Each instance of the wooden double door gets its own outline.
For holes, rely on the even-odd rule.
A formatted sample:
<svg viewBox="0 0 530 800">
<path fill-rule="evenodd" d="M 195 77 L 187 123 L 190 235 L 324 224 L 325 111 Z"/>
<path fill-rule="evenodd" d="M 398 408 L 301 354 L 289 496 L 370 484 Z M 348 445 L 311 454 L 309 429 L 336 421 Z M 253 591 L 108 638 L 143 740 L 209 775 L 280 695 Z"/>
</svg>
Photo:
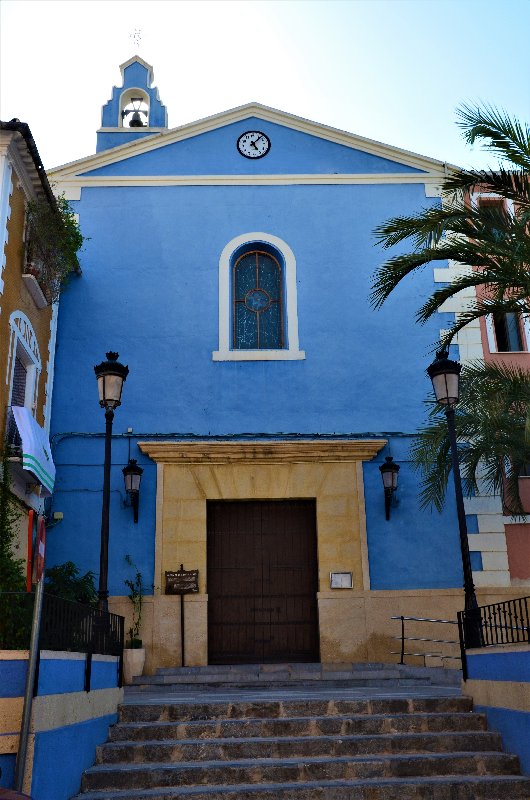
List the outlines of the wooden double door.
<svg viewBox="0 0 530 800">
<path fill-rule="evenodd" d="M 207 509 L 207 572 L 209 664 L 319 661 L 318 609 L 317 604 L 318 581 L 316 527 L 316 501 L 312 499 L 295 500 L 225 501 L 209 501 Z"/>
</svg>

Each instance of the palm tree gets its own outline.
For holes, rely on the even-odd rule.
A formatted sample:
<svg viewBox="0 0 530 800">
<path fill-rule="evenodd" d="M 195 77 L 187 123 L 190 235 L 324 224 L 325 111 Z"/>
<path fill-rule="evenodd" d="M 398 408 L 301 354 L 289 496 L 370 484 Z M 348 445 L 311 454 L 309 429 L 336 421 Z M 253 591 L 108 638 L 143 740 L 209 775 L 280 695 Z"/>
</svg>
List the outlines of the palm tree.
<svg viewBox="0 0 530 800">
<path fill-rule="evenodd" d="M 441 339 L 444 350 L 462 327 L 471 321 L 492 313 L 530 313 L 530 127 L 489 106 L 473 107 L 464 105 L 458 110 L 459 124 L 468 143 L 481 142 L 505 162 L 495 170 L 454 170 L 443 183 L 441 207 L 424 209 L 416 215 L 396 217 L 379 226 L 375 232 L 379 243 L 386 249 L 405 242 L 412 243 L 412 252 L 393 256 L 377 270 L 372 287 L 371 301 L 375 308 L 379 308 L 403 279 L 432 262 L 452 260 L 468 268 L 449 285 L 436 289 L 417 312 L 417 321 L 424 324 L 444 303 L 465 288 L 483 288 Z M 478 475 L 489 491 L 504 495 L 505 504 L 513 515 L 522 515 L 517 476 L 528 473 L 530 461 L 530 374 L 524 370 L 479 362 L 462 369 L 460 403 L 455 409 L 455 423 L 464 488 L 470 494 L 477 490 Z M 412 448 L 413 461 L 422 474 L 421 499 L 423 506 L 434 504 L 440 511 L 443 504 L 451 463 L 445 416 L 440 406 L 430 401 L 429 423 L 419 433 Z M 469 200 L 477 189 L 512 202 L 496 205 L 476 205 Z"/>
<path fill-rule="evenodd" d="M 518 475 L 527 474 L 530 461 L 530 423 L 528 413 L 530 406 L 530 373 L 518 367 L 478 362 L 463 368 L 460 378 L 460 400 L 455 409 L 455 426 L 458 443 L 458 453 L 464 491 L 469 495 L 485 491 L 502 495 L 505 506 L 514 517 L 524 514 L 519 497 Z M 451 460 L 447 430 L 447 421 L 442 407 L 433 401 L 429 401 L 429 422 L 418 434 L 411 449 L 412 460 L 422 475 L 420 498 L 422 508 L 432 505 L 441 510 L 451 469 Z"/>
<path fill-rule="evenodd" d="M 423 323 L 439 310 L 443 303 L 463 289 L 481 286 L 486 288 L 484 298 L 478 297 L 445 334 L 441 346 L 447 347 L 458 331 L 471 321 L 491 313 L 528 313 L 530 292 L 530 179 L 530 128 L 491 107 L 462 106 L 458 111 L 460 125 L 469 144 L 479 141 L 507 162 L 496 170 L 454 170 L 442 184 L 443 201 L 441 207 L 424 209 L 416 215 L 395 217 L 375 228 L 376 240 L 386 249 L 409 240 L 413 247 L 412 252 L 393 256 L 377 270 L 372 286 L 371 301 L 375 308 L 379 308 L 403 279 L 431 262 L 451 260 L 470 268 L 448 285 L 436 289 L 417 312 L 417 321 Z M 491 206 L 470 203 L 471 193 L 479 188 L 511 202 L 507 204 Z"/>
</svg>

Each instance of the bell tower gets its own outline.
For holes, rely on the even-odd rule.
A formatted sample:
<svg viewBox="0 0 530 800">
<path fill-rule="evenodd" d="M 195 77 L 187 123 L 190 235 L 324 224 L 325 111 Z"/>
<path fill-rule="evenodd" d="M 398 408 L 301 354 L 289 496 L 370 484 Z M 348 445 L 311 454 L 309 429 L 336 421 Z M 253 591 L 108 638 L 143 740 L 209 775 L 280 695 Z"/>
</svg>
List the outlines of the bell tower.
<svg viewBox="0 0 530 800">
<path fill-rule="evenodd" d="M 157 87 L 152 87 L 153 77 L 152 66 L 136 55 L 120 66 L 122 77 L 122 87 L 113 87 L 111 98 L 102 108 L 102 125 L 97 134 L 97 152 L 118 146 L 142 137 L 158 133 L 167 129 L 167 109 L 160 101 Z"/>
</svg>

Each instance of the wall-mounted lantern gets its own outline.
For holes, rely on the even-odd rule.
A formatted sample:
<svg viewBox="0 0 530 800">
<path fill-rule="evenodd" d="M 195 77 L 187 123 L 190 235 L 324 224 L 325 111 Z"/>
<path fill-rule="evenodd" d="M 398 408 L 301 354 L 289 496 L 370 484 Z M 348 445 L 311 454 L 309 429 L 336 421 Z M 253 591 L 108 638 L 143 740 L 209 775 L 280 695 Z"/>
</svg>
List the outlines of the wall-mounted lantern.
<svg viewBox="0 0 530 800">
<path fill-rule="evenodd" d="M 134 522 L 138 523 L 139 494 L 141 479 L 143 473 L 143 469 L 137 463 L 136 459 L 129 459 L 128 465 L 124 467 L 122 471 L 124 476 L 125 490 L 133 508 L 134 518 Z"/>
<path fill-rule="evenodd" d="M 385 514 L 386 520 L 390 520 L 390 510 L 392 498 L 394 493 L 397 489 L 398 479 L 398 473 L 401 466 L 395 463 L 392 456 L 387 456 L 385 459 L 385 463 L 379 467 L 381 474 L 384 488 L 385 504 Z"/>
</svg>

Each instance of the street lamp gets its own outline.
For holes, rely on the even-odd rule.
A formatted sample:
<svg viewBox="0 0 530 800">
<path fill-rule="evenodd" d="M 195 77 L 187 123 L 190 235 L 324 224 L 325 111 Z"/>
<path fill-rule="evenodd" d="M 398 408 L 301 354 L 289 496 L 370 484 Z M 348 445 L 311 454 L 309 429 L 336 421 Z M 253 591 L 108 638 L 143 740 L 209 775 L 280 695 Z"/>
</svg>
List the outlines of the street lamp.
<svg viewBox="0 0 530 800">
<path fill-rule="evenodd" d="M 478 605 L 473 580 L 460 471 L 459 467 L 455 426 L 455 416 L 454 407 L 459 399 L 459 377 L 461 370 L 461 365 L 457 362 L 448 358 L 448 353 L 445 349 L 437 352 L 435 361 L 428 367 L 427 372 L 432 382 L 435 395 L 437 402 L 444 406 L 447 420 L 456 498 L 456 502 L 464 580 L 465 604 L 465 611 L 478 609 Z M 468 647 L 480 646 L 480 634 L 478 626 L 472 625 L 467 627 L 466 634 L 466 643 Z"/>
<path fill-rule="evenodd" d="M 379 467 L 381 474 L 384 488 L 385 502 L 385 515 L 387 522 L 390 518 L 390 510 L 392 498 L 394 493 L 397 489 L 398 479 L 398 474 L 401 466 L 395 463 L 392 456 L 387 456 L 385 459 L 385 463 Z"/>
<path fill-rule="evenodd" d="M 129 459 L 128 463 L 122 470 L 124 478 L 126 492 L 133 508 L 134 518 L 134 522 L 138 523 L 139 491 L 143 470 L 137 463 L 137 459 Z"/>
<path fill-rule="evenodd" d="M 129 372 L 128 368 L 117 361 L 119 353 L 113 352 L 106 353 L 107 360 L 94 367 L 98 383 L 99 398 L 100 406 L 105 408 L 105 417 L 106 423 L 103 494 L 101 528 L 100 561 L 100 567 L 98 593 L 100 611 L 108 611 L 108 554 L 109 532 L 110 480 L 112 428 L 114 411 L 121 403 L 122 388 Z"/>
</svg>

